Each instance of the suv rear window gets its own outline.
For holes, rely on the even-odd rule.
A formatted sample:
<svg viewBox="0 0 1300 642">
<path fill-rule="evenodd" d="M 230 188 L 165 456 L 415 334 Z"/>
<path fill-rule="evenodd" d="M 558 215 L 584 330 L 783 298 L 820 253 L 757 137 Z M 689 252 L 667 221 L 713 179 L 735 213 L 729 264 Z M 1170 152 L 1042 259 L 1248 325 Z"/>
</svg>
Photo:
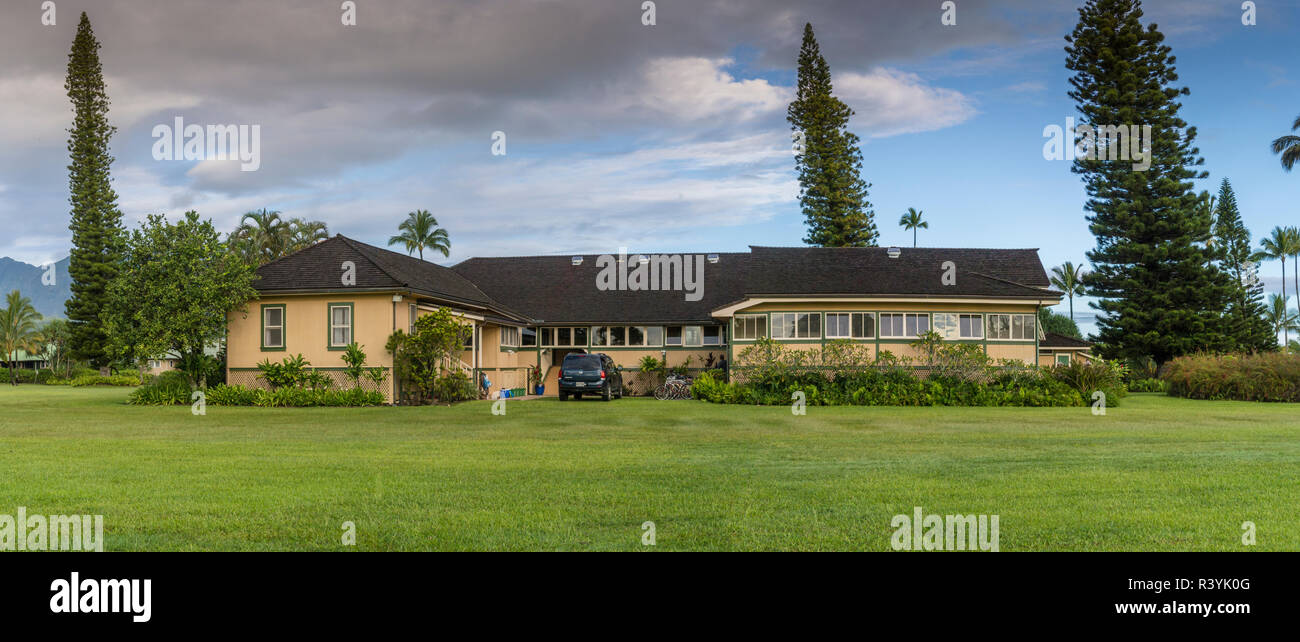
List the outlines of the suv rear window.
<svg viewBox="0 0 1300 642">
<path fill-rule="evenodd" d="M 598 370 L 602 368 L 601 361 L 599 357 L 595 355 L 570 354 L 565 356 L 563 363 L 562 368 L 567 369 Z"/>
</svg>

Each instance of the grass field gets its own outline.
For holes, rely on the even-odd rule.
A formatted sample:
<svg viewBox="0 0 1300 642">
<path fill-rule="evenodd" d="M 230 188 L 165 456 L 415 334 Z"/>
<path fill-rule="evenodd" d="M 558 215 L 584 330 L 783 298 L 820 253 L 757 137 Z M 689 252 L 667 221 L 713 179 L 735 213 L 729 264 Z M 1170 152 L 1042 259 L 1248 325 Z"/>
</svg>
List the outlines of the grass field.
<svg viewBox="0 0 1300 642">
<path fill-rule="evenodd" d="M 495 417 L 488 402 L 425 408 L 311 409 L 209 408 L 202 418 L 183 408 L 124 406 L 127 389 L 26 386 L 0 388 L 0 515 L 25 506 L 29 514 L 104 514 L 106 550 L 303 550 L 514 549 L 641 550 L 642 522 L 655 521 L 656 550 L 807 549 L 889 550 L 892 517 L 921 505 L 926 513 L 998 514 L 1001 550 L 1300 550 L 1300 407 L 1132 395 L 1100 418 L 1085 408 L 809 408 L 806 416 L 792 416 L 789 409 L 630 399 L 609 402 L 515 401 Z M 1248 520 L 1258 525 L 1257 546 L 1241 545 L 1241 524 Z M 357 546 L 339 545 L 344 521 L 356 523 Z"/>
</svg>

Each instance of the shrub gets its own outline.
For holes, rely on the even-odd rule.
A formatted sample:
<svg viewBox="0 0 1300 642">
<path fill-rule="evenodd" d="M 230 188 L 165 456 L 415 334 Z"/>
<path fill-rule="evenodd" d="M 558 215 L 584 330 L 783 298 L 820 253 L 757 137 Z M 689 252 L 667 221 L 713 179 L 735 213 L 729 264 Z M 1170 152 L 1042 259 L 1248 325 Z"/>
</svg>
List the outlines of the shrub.
<svg viewBox="0 0 1300 642">
<path fill-rule="evenodd" d="M 463 371 L 457 370 L 443 375 L 435 379 L 433 386 L 433 395 L 440 403 L 453 403 L 461 401 L 478 399 L 478 391 L 474 381 Z"/>
<path fill-rule="evenodd" d="M 83 375 L 75 378 L 69 381 L 68 385 L 75 387 L 94 386 L 138 386 L 142 384 L 141 380 L 138 376 L 121 374 L 117 375 L 105 376 L 96 374 L 92 375 Z"/>
<path fill-rule="evenodd" d="M 1166 392 L 1169 386 L 1164 380 L 1156 378 L 1142 378 L 1140 379 L 1133 379 L 1128 382 L 1127 389 L 1131 392 Z"/>
<path fill-rule="evenodd" d="M 206 398 L 209 404 L 219 406 L 299 407 L 355 407 L 384 405 L 383 393 L 367 391 L 357 388 L 336 390 L 284 387 L 272 390 L 260 389 L 250 389 L 243 386 L 220 385 L 207 391 Z"/>
<path fill-rule="evenodd" d="M 1285 353 L 1260 353 L 1256 354 L 1190 355 L 1176 358 L 1164 365 L 1162 378 L 1168 386 L 1168 395 L 1198 399 L 1279 402 L 1300 402 L 1300 355 Z"/>
<path fill-rule="evenodd" d="M 308 375 L 307 368 L 310 364 L 300 353 L 292 357 L 285 357 L 281 363 L 272 363 L 269 359 L 265 359 L 257 365 L 260 372 L 258 378 L 264 379 L 273 390 L 284 387 L 301 387 L 303 383 L 307 381 Z"/>
<path fill-rule="evenodd" d="M 220 385 L 206 390 L 206 400 L 208 404 L 219 406 L 250 406 L 256 404 L 258 390 L 250 389 L 240 385 Z"/>
<path fill-rule="evenodd" d="M 1082 359 L 1074 359 L 1067 365 L 1058 365 L 1051 368 L 1050 372 L 1053 377 L 1071 387 L 1087 402 L 1091 402 L 1093 393 L 1099 391 L 1105 394 L 1106 405 L 1111 407 L 1118 406 L 1120 401 L 1128 392 L 1123 381 L 1128 369 L 1120 362 L 1086 361 Z"/>
<path fill-rule="evenodd" d="M 128 398 L 127 403 L 134 405 L 168 405 L 189 404 L 191 400 L 191 390 L 187 374 L 174 370 L 165 372 L 155 378 L 151 382 L 136 389 Z"/>
</svg>

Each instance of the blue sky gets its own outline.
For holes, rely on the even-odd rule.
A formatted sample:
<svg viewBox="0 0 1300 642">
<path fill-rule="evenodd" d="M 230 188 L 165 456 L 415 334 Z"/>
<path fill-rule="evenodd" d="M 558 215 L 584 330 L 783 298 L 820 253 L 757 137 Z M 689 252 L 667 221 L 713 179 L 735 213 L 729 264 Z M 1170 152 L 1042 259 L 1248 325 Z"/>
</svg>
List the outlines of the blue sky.
<svg viewBox="0 0 1300 642">
<path fill-rule="evenodd" d="M 0 24 L 0 92 L 25 98 L 0 104 L 0 224 L 17 232 L 0 239 L 0 254 L 38 264 L 68 254 L 65 130 L 70 116 L 61 81 L 78 11 L 88 9 L 100 40 L 113 105 L 115 182 L 129 226 L 155 211 L 177 216 L 190 207 L 230 230 L 243 212 L 263 207 L 327 222 L 332 230 L 381 246 L 407 211 L 428 208 L 451 233 L 454 263 L 470 256 L 615 251 L 738 251 L 749 245 L 799 245 L 804 233 L 783 111 L 790 97 L 801 25 L 812 20 L 840 96 L 858 111 L 851 126 L 863 139 L 864 169 L 883 244 L 912 244 L 896 220 L 910 206 L 924 211 L 931 228 L 919 232 L 921 246 L 1038 247 L 1045 265 L 1082 261 L 1094 242 L 1084 221 L 1082 185 L 1065 161 L 1043 160 L 1043 128 L 1074 116 L 1062 51 L 1079 3 L 959 1 L 956 26 L 941 26 L 939 2 L 658 2 L 656 26 L 640 25 L 640 2 L 362 2 L 357 25 L 344 27 L 329 2 L 229 3 L 63 2 L 53 27 L 16 8 Z M 1287 174 L 1267 146 L 1300 115 L 1300 80 L 1294 36 L 1300 26 L 1300 2 L 1259 2 L 1256 26 L 1242 26 L 1239 1 L 1145 2 L 1147 21 L 1159 23 L 1189 89 L 1181 115 L 1199 130 L 1198 143 L 1211 176 L 1197 187 L 1214 191 L 1225 175 L 1233 182 L 1245 221 L 1258 239 L 1275 225 L 1300 225 L 1300 172 Z M 263 133 L 261 170 L 241 173 L 231 161 L 160 161 L 151 157 L 151 128 L 181 115 L 190 123 L 258 123 Z M 490 155 L 493 131 L 507 133 L 507 155 Z M 1271 262 L 1262 268 L 1267 288 L 1277 289 L 1281 267 Z M 1076 302 L 1076 313 L 1089 329 L 1087 305 Z"/>
</svg>

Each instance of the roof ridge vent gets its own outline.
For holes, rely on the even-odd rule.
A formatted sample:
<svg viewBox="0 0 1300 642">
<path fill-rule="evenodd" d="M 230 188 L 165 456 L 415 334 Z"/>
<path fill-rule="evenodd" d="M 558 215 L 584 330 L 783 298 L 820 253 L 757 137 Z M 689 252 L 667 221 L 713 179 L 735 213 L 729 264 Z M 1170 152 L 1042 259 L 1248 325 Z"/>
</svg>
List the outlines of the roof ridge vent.
<svg viewBox="0 0 1300 642">
<path fill-rule="evenodd" d="M 889 258 L 894 259 L 898 258 L 901 254 L 901 248 L 894 246 L 890 246 L 887 250 L 887 254 Z"/>
<path fill-rule="evenodd" d="M 571 256 L 571 265 L 576 266 L 583 264 L 583 256 L 577 255 Z"/>
</svg>

